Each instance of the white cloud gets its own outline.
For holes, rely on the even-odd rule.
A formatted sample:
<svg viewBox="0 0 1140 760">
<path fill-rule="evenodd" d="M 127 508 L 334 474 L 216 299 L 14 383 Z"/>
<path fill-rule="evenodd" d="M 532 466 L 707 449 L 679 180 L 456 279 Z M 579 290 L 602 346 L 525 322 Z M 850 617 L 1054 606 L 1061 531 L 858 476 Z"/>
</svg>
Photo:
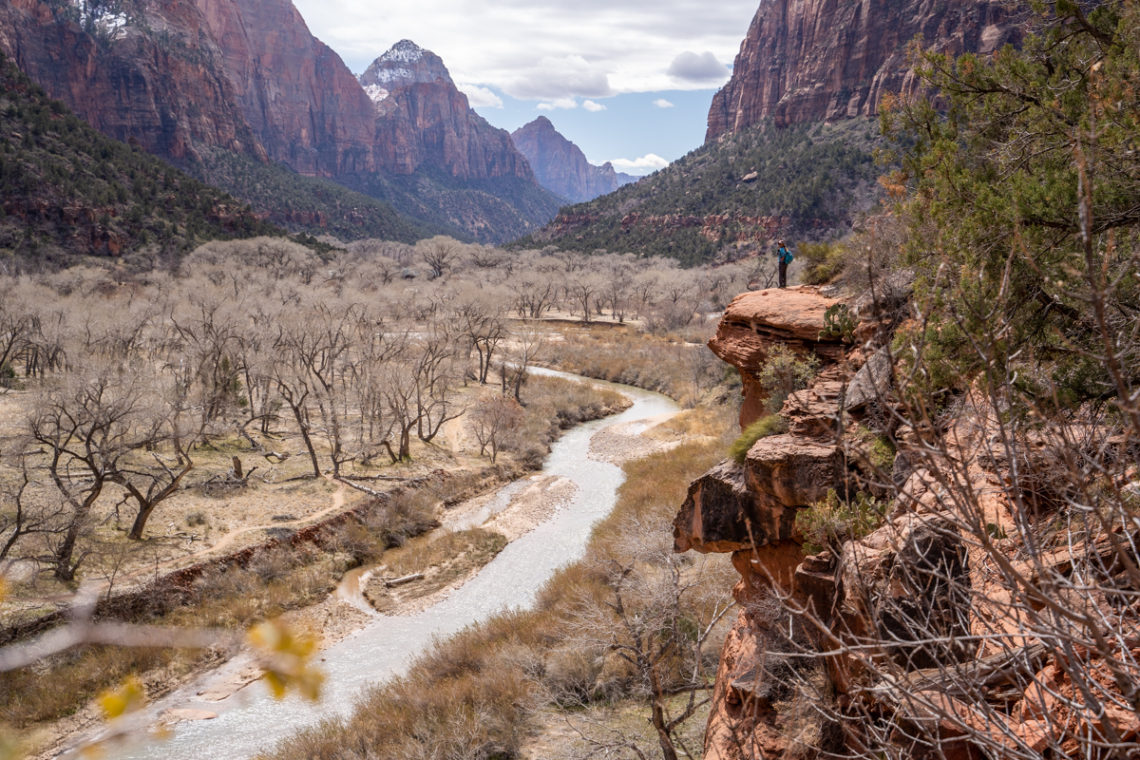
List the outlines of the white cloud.
<svg viewBox="0 0 1140 760">
<path fill-rule="evenodd" d="M 606 106 L 591 100 L 586 100 L 582 103 L 582 107 L 587 111 L 592 112 L 598 112 L 607 110 Z"/>
<path fill-rule="evenodd" d="M 457 88 L 467 96 L 469 103 L 472 108 L 503 108 L 504 104 L 502 99 L 489 88 L 472 84 L 457 84 Z"/>
<path fill-rule="evenodd" d="M 668 76 L 667 71 L 680 50 L 705 51 L 717 62 L 732 61 L 757 9 L 758 0 L 624 0 L 620 3 L 604 0 L 470 0 L 461 4 L 446 0 L 294 0 L 312 32 L 340 54 L 352 70 L 360 72 L 399 39 L 408 38 L 440 55 L 457 81 L 478 83 L 501 93 L 537 100 L 571 97 L 596 99 L 617 93 L 660 92 L 671 89 L 708 89 L 710 81 Z M 574 58 L 586 63 L 585 67 L 573 65 Z"/>
<path fill-rule="evenodd" d="M 605 97 L 613 94 L 606 72 L 579 55 L 571 55 L 560 57 L 544 57 L 534 66 L 523 67 L 527 74 L 516 77 L 505 86 L 504 90 L 511 96 L 522 99 L 552 99 L 576 96 L 587 97 Z"/>
<path fill-rule="evenodd" d="M 729 72 L 727 68 L 718 61 L 714 53 L 707 51 L 701 54 L 685 51 L 674 58 L 667 71 L 668 75 L 682 82 L 695 83 L 710 83 L 719 84 L 728 78 Z"/>
<path fill-rule="evenodd" d="M 663 109 L 667 109 L 675 107 L 673 103 L 664 98 L 660 98 L 653 101 L 653 105 L 658 108 Z"/>
<path fill-rule="evenodd" d="M 619 171 L 635 174 L 646 174 L 663 168 L 669 165 L 669 161 L 656 154 L 650 153 L 639 158 L 633 159 L 628 159 L 620 158 L 610 160 L 614 167 Z"/>
<path fill-rule="evenodd" d="M 571 110 L 579 107 L 576 99 L 572 98 L 560 98 L 545 102 L 541 102 L 536 106 L 538 110 L 551 111 L 560 109 L 567 110 Z"/>
</svg>

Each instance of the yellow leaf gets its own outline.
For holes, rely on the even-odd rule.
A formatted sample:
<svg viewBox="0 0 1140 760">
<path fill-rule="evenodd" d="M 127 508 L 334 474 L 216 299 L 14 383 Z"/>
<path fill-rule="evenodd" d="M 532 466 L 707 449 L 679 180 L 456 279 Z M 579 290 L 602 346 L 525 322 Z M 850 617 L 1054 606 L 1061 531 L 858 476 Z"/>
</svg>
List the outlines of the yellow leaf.
<svg viewBox="0 0 1140 760">
<path fill-rule="evenodd" d="M 265 671 L 266 682 L 272 693 L 278 699 L 283 698 L 290 688 L 295 688 L 305 697 L 311 700 L 318 699 L 323 678 L 322 674 L 312 666 L 311 660 L 317 649 L 317 640 L 310 636 L 295 634 L 278 621 L 268 621 L 257 624 L 249 631 L 248 640 L 257 653 L 260 663 Z"/>
<path fill-rule="evenodd" d="M 97 700 L 106 720 L 113 720 L 141 708 L 146 702 L 145 690 L 141 681 L 136 676 L 130 676 L 118 688 L 105 691 L 100 694 Z"/>
</svg>

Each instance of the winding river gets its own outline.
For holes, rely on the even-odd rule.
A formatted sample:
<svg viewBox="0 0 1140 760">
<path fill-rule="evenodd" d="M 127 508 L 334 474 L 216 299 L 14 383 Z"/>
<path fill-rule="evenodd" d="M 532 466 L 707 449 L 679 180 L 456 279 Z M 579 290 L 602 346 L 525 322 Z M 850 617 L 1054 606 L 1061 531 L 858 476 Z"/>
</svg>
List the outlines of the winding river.
<svg viewBox="0 0 1140 760">
<path fill-rule="evenodd" d="M 618 389 L 634 403 L 619 415 L 575 427 L 556 441 L 541 474 L 569 478 L 578 488 L 573 498 L 547 521 L 509 545 L 474 578 L 434 606 L 416 615 L 395 617 L 376 614 L 367 627 L 321 653 L 327 681 L 319 705 L 292 696 L 280 701 L 272 699 L 264 685 L 257 682 L 222 702 L 196 703 L 197 684 L 188 685 L 151 707 L 155 712 L 167 708 L 205 709 L 219 714 L 216 719 L 178 724 L 166 741 L 134 745 L 111 755 L 120 759 L 191 760 L 246 758 L 273 747 L 277 741 L 326 717 L 348 714 L 361 690 L 403 672 L 435 637 L 445 637 L 505 609 L 532 605 L 538 590 L 557 569 L 581 557 L 593 524 L 612 510 L 623 475 L 618 466 L 589 458 L 590 440 L 596 433 L 610 426 L 647 420 L 677 411 L 677 405 L 667 397 L 626 386 L 597 383 Z M 491 510 L 504 508 L 517 484 L 510 484 L 490 503 Z M 577 377 L 542 369 L 543 374 L 554 374 L 573 379 Z"/>
</svg>

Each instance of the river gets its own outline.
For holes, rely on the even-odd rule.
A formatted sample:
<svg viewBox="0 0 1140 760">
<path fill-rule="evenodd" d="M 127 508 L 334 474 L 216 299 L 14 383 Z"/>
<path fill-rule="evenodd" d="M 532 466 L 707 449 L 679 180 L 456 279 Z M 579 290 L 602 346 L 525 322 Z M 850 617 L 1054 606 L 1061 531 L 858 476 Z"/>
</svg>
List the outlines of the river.
<svg viewBox="0 0 1140 760">
<path fill-rule="evenodd" d="M 378 615 L 363 629 L 321 653 L 326 682 L 318 705 L 293 696 L 274 701 L 264 684 L 256 682 L 223 702 L 202 703 L 195 700 L 196 682 L 152 705 L 148 714 L 169 708 L 203 709 L 219 714 L 216 719 L 178 724 L 167 740 L 136 744 L 108 754 L 122 760 L 204 760 L 211 757 L 238 760 L 272 748 L 281 739 L 326 717 L 348 714 L 361 691 L 403 672 L 435 637 L 445 637 L 505 609 L 529 607 L 540 588 L 556 570 L 582 556 L 593 524 L 612 510 L 623 474 L 618 466 L 589 458 L 590 440 L 596 433 L 610 426 L 647 420 L 678 410 L 676 404 L 665 396 L 626 386 L 597 383 L 615 388 L 630 398 L 634 405 L 619 415 L 577 426 L 564 434 L 554 445 L 541 474 L 568 478 L 578 486 L 574 498 L 547 521 L 509 545 L 475 577 L 438 604 L 410 617 Z M 516 484 L 510 484 L 491 504 L 491 509 L 505 507 Z M 544 370 L 541 372 L 572 378 L 576 376 Z"/>
</svg>

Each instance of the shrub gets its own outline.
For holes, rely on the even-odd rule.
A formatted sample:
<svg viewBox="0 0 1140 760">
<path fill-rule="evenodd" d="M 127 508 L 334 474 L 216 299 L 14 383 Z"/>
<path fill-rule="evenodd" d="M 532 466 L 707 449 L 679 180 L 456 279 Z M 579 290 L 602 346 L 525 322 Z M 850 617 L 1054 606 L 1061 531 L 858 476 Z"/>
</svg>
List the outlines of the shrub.
<svg viewBox="0 0 1140 760">
<path fill-rule="evenodd" d="M 806 242 L 799 245 L 799 253 L 805 262 L 803 281 L 810 285 L 822 285 L 830 282 L 842 273 L 845 261 L 845 249 L 841 244 L 834 242 L 822 242 L 816 243 Z"/>
<path fill-rule="evenodd" d="M 730 447 L 729 452 L 730 457 L 739 463 L 743 464 L 751 447 L 760 439 L 781 433 L 786 430 L 786 420 L 777 414 L 772 414 L 761 418 L 749 425 Z"/>
<path fill-rule="evenodd" d="M 796 517 L 796 528 L 803 538 L 804 551 L 813 554 L 826 549 L 838 550 L 845 541 L 859 539 L 871 533 L 883 523 L 889 502 L 877 500 L 863 492 L 857 493 L 852 501 L 841 500 L 834 489 L 829 491 L 825 499 L 798 513 Z"/>
<path fill-rule="evenodd" d="M 851 344 L 854 340 L 854 335 L 857 323 L 846 303 L 836 303 L 826 310 L 824 316 L 825 327 L 821 334 L 821 338 L 838 339 Z"/>
<path fill-rule="evenodd" d="M 763 368 L 758 375 L 758 380 L 767 396 L 766 406 L 770 413 L 775 414 L 779 412 L 785 401 L 792 392 L 806 388 L 819 369 L 819 360 L 814 356 L 802 357 L 784 345 L 776 345 L 772 349 Z"/>
</svg>

